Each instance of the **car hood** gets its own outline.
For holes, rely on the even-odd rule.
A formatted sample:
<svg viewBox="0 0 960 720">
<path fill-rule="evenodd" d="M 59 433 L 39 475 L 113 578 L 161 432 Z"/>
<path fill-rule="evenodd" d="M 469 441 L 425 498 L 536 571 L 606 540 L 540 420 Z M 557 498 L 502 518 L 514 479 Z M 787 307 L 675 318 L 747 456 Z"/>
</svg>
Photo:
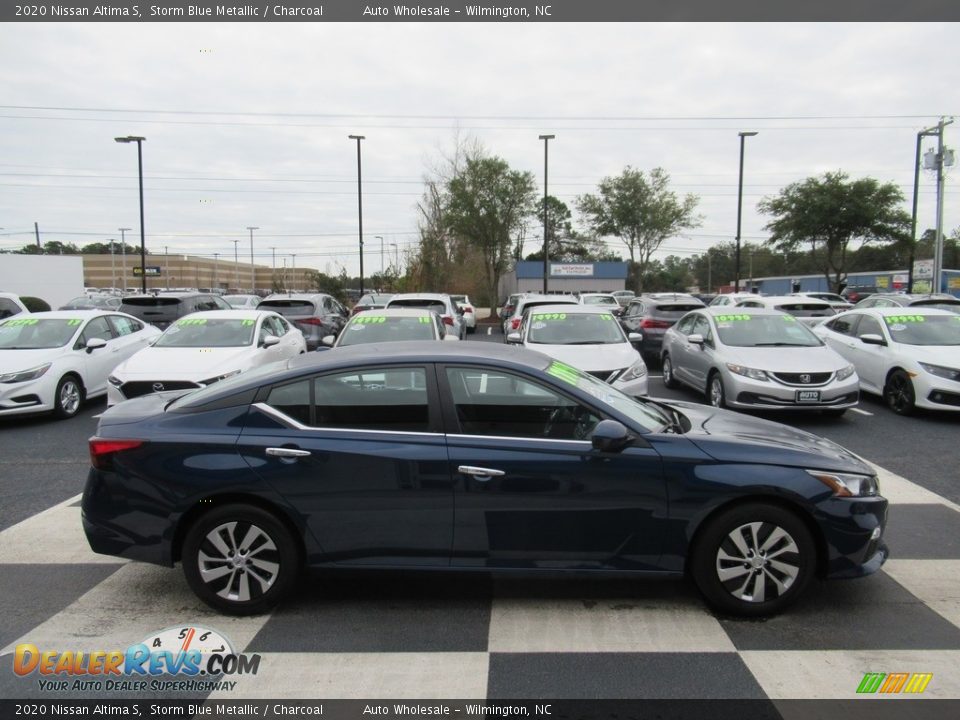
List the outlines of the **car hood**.
<svg viewBox="0 0 960 720">
<path fill-rule="evenodd" d="M 896 344 L 899 353 L 919 362 L 954 368 L 960 368 L 960 346 L 922 346 L 901 344 Z"/>
<path fill-rule="evenodd" d="M 113 375 L 124 381 L 139 380 L 178 380 L 199 381 L 237 369 L 245 369 L 249 365 L 251 352 L 249 348 L 244 347 L 208 348 L 180 348 L 148 347 L 138 352 L 114 370 Z"/>
<path fill-rule="evenodd" d="M 723 360 L 752 368 L 774 372 L 786 373 L 819 372 L 834 372 L 851 364 L 835 351 L 826 346 L 804 347 L 741 347 L 725 346 L 723 353 Z"/>
<path fill-rule="evenodd" d="M 640 354 L 628 343 L 583 345 L 551 345 L 528 343 L 526 347 L 587 372 L 609 371 L 629 367 L 640 360 Z"/>
<path fill-rule="evenodd" d="M 16 350 L 8 349 L 0 350 L 0 373 L 17 372 L 27 370 L 52 361 L 67 352 L 66 347 L 25 350 Z"/>
<path fill-rule="evenodd" d="M 845 448 L 825 438 L 779 423 L 735 412 L 692 403 L 668 401 L 669 405 L 677 409 L 690 420 L 692 427 L 684 435 L 707 454 L 719 461 L 733 463 L 747 462 L 866 474 L 874 474 L 874 470 L 856 455 Z"/>
</svg>

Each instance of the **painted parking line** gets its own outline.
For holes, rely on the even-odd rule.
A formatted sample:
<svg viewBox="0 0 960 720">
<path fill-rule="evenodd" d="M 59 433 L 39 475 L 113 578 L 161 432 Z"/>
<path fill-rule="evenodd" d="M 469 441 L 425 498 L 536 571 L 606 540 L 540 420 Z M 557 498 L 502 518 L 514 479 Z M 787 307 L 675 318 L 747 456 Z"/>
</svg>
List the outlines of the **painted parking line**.
<svg viewBox="0 0 960 720">
<path fill-rule="evenodd" d="M 647 376 L 650 378 L 658 379 L 662 378 L 662 375 L 657 375 L 651 374 Z"/>
<path fill-rule="evenodd" d="M 867 416 L 873 416 L 874 414 L 870 412 L 856 408 L 850 408 L 850 411 L 856 413 Z"/>
</svg>

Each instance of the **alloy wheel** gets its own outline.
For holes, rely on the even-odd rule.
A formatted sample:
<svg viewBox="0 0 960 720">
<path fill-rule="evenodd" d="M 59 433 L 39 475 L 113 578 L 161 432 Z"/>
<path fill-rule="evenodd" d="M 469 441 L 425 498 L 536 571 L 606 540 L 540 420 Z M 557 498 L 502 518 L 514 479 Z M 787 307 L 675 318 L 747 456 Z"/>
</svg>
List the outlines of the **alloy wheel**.
<svg viewBox="0 0 960 720">
<path fill-rule="evenodd" d="M 767 522 L 752 522 L 737 527 L 726 536 L 718 549 L 716 557 L 716 573 L 720 582 L 732 596 L 741 601 L 753 603 L 761 603 L 783 596 L 795 582 L 800 572 L 800 551 L 793 537 L 783 527 Z"/>
<path fill-rule="evenodd" d="M 281 569 L 279 552 L 273 539 L 261 528 L 251 523 L 232 521 L 217 526 L 207 533 L 198 551 L 197 561 L 200 577 L 216 595 L 226 600 L 244 602 L 257 599 L 269 591 L 276 581 Z"/>
</svg>

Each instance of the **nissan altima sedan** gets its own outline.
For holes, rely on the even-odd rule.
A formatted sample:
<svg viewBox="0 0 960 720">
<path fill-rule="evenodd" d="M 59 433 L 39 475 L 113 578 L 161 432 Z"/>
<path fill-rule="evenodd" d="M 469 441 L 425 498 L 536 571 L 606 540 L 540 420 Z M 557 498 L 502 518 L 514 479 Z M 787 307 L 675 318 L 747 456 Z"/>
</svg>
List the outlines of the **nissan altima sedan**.
<svg viewBox="0 0 960 720">
<path fill-rule="evenodd" d="M 143 349 L 115 368 L 109 377 L 108 406 L 153 392 L 200 388 L 244 372 L 252 368 L 287 359 L 307 351 L 303 335 L 278 313 L 256 310 L 227 310 L 195 313 L 175 321 L 151 346 Z"/>
<path fill-rule="evenodd" d="M 663 382 L 670 389 L 682 383 L 706 395 L 711 406 L 732 408 L 821 410 L 828 414 L 839 416 L 859 401 L 858 380 L 854 365 L 830 348 L 794 316 L 784 312 L 759 308 L 725 308 L 709 307 L 688 314 L 665 334 L 662 352 Z"/>
<path fill-rule="evenodd" d="M 588 305 L 546 305 L 535 307 L 524 314 L 520 330 L 507 335 L 507 342 L 519 344 L 585 371 L 631 396 L 643 396 L 648 394 L 648 371 L 643 359 L 632 343 L 641 341 L 642 337 L 639 333 L 626 334 L 612 313 L 604 307 Z"/>
<path fill-rule="evenodd" d="M 459 572 L 588 572 L 647 577 L 690 575 L 709 603 L 724 612 L 751 616 L 777 613 L 799 597 L 814 577 L 856 577 L 878 571 L 888 555 L 883 536 L 887 510 L 873 468 L 831 441 L 783 425 L 694 404 L 634 399 L 592 376 L 542 354 L 500 343 L 416 343 L 359 346 L 301 356 L 284 364 L 253 370 L 194 392 L 148 395 L 107 409 L 89 443 L 92 464 L 83 496 L 81 521 L 95 552 L 170 566 L 180 561 L 190 586 L 206 603 L 227 614 L 263 613 L 291 591 L 304 566 L 376 571 L 388 569 L 440 569 Z"/>
<path fill-rule="evenodd" d="M 158 329 L 126 314 L 94 310 L 73 310 L 18 315 L 0 322 L 0 416 L 50 412 L 60 418 L 68 418 L 77 414 L 85 400 L 103 395 L 107 390 L 107 379 L 113 368 L 144 348 L 161 333 Z"/>
<path fill-rule="evenodd" d="M 853 309 L 814 329 L 823 340 L 856 367 L 862 391 L 882 396 L 890 409 L 901 415 L 911 414 L 917 407 L 937 410 L 960 411 L 960 316 L 949 311 L 926 307 L 862 308 Z"/>
</svg>

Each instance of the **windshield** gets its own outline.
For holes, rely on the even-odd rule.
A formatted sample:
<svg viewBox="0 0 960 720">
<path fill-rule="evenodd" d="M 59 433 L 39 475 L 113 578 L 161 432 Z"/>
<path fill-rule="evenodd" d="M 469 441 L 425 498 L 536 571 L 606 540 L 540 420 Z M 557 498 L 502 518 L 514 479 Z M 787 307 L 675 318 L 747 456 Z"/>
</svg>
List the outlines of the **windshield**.
<svg viewBox="0 0 960 720">
<path fill-rule="evenodd" d="M 389 300 L 388 307 L 393 308 L 403 307 L 416 308 L 425 308 L 434 311 L 441 315 L 447 314 L 447 308 L 445 303 L 441 300 L 429 299 L 421 299 L 412 298 L 408 299 Z"/>
<path fill-rule="evenodd" d="M 344 328 L 337 343 L 337 347 L 374 343 L 413 340 L 436 340 L 434 320 L 431 316 L 407 317 L 398 317 L 370 315 L 356 317 Z"/>
<path fill-rule="evenodd" d="M 70 341 L 84 321 L 80 319 L 44 319 L 33 317 L 14 317 L 0 323 L 0 349 L 44 349 L 62 347 Z"/>
<path fill-rule="evenodd" d="M 923 301 L 911 303 L 913 307 L 921 306 L 925 308 L 932 308 L 944 310 L 955 313 L 960 314 L 960 301 L 950 302 L 952 301 L 938 300 L 932 301 Z"/>
<path fill-rule="evenodd" d="M 105 297 L 90 297 L 82 296 L 73 299 L 60 308 L 66 310 L 83 309 L 111 309 L 119 306 L 121 300 Z"/>
<path fill-rule="evenodd" d="M 389 301 L 392 296 L 391 294 L 368 294 L 363 295 L 356 303 L 358 305 L 376 305 L 383 306 Z"/>
<path fill-rule="evenodd" d="M 756 315 L 731 313 L 731 314 L 714 316 L 719 338 L 724 345 L 738 347 L 791 346 L 814 347 L 824 344 L 813 333 L 791 315 Z"/>
<path fill-rule="evenodd" d="M 651 432 L 658 432 L 674 423 L 656 405 L 648 404 L 627 395 L 606 383 L 565 363 L 554 361 L 546 368 L 545 372 L 587 393 L 620 412 Z"/>
<path fill-rule="evenodd" d="M 589 305 L 618 305 L 616 298 L 609 296 L 583 296 L 583 303 Z"/>
<path fill-rule="evenodd" d="M 832 316 L 838 313 L 826 303 L 818 302 L 791 302 L 777 305 L 775 309 L 785 312 L 797 317 L 809 317 Z"/>
<path fill-rule="evenodd" d="M 251 301 L 251 297 L 246 295 L 227 295 L 221 298 L 234 308 L 247 306 L 249 304 L 255 304 Z"/>
<path fill-rule="evenodd" d="M 252 319 L 234 319 L 200 318 L 186 317 L 170 326 L 157 340 L 154 347 L 243 347 L 252 343 L 256 321 Z"/>
<path fill-rule="evenodd" d="M 949 316 L 945 315 L 905 315 L 888 315 L 883 318 L 891 337 L 895 342 L 912 345 L 925 346 L 960 346 L 960 315 Z"/>
<path fill-rule="evenodd" d="M 617 344 L 627 342 L 618 322 L 608 313 L 543 313 L 535 312 L 530 315 L 530 324 L 527 336 L 527 341 L 534 344 L 561 345 Z"/>
</svg>

